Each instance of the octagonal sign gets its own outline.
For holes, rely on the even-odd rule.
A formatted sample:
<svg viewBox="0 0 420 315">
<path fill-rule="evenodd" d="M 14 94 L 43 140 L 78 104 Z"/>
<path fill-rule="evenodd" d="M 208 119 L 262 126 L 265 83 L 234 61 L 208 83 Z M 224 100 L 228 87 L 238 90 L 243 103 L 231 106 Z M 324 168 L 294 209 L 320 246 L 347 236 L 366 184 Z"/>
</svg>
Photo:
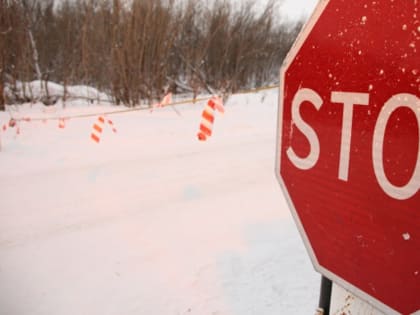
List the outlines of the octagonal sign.
<svg viewBox="0 0 420 315">
<path fill-rule="evenodd" d="M 420 0 L 382 0 L 374 1 L 322 0 L 292 48 L 281 69 L 277 147 L 276 173 L 316 270 L 387 314 L 420 314 L 420 77 Z"/>
</svg>

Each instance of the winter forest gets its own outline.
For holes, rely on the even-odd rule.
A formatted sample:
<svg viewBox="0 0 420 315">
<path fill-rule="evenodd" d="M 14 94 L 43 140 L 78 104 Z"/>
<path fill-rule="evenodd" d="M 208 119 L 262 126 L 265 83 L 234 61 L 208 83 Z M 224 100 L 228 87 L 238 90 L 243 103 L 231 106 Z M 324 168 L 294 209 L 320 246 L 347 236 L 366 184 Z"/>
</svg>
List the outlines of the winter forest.
<svg viewBox="0 0 420 315">
<path fill-rule="evenodd" d="M 216 91 L 226 93 L 277 81 L 278 70 L 284 57 L 301 27 L 301 22 L 290 23 L 279 21 L 274 0 L 261 9 L 256 10 L 254 1 L 243 4 L 233 4 L 229 1 L 217 0 L 211 4 L 193 0 L 182 1 L 166 0 L 134 0 L 130 2 L 122 0 L 1 0 L 0 7 L 0 110 L 4 110 L 5 104 L 37 101 L 27 85 L 21 83 L 36 80 L 56 82 L 64 86 L 64 95 L 57 96 L 45 91 L 42 102 L 47 105 L 54 104 L 58 97 L 66 98 L 66 85 L 86 85 L 94 87 L 112 97 L 113 103 L 131 106 L 143 103 L 149 104 L 167 92 L 178 93 L 188 92 L 195 96 L 202 92 Z"/>
</svg>

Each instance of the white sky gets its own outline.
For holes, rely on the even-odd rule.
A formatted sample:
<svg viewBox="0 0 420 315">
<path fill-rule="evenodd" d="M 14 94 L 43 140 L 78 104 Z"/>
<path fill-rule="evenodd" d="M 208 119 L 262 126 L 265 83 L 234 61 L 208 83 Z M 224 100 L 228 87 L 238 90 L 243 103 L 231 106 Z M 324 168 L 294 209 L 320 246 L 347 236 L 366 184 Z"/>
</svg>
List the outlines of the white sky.
<svg viewBox="0 0 420 315">
<path fill-rule="evenodd" d="M 314 10 L 319 0 L 275 0 L 276 7 L 279 14 L 291 20 L 296 20 L 300 18 L 308 18 Z M 257 4 L 256 2 L 257 7 L 264 8 L 269 0 L 258 0 Z M 230 0 L 234 3 L 238 3 L 238 4 L 242 3 L 253 0 Z M 214 0 L 201 0 L 206 1 L 208 3 Z"/>
<path fill-rule="evenodd" d="M 319 0 L 284 0 L 284 3 L 280 5 L 282 14 L 290 18 L 291 19 L 296 19 L 302 16 L 310 16 Z"/>
</svg>

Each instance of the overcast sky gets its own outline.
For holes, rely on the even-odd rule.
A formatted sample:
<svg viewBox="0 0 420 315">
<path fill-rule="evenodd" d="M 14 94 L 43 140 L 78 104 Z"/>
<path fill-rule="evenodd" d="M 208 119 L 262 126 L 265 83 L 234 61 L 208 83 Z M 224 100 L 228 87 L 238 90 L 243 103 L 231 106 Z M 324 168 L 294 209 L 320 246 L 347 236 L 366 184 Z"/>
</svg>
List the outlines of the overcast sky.
<svg viewBox="0 0 420 315">
<path fill-rule="evenodd" d="M 279 14 L 291 20 L 296 20 L 301 18 L 305 18 L 309 17 L 314 10 L 319 0 L 274 0 Z M 245 3 L 251 1 L 256 5 L 256 8 L 264 8 L 269 0 L 230 0 L 234 3 L 240 4 Z M 215 0 L 201 0 L 210 3 Z"/>
<path fill-rule="evenodd" d="M 291 20 L 296 20 L 301 18 L 305 18 L 309 17 L 314 10 L 319 0 L 274 0 L 277 8 L 278 8 L 279 13 Z M 254 2 L 257 8 L 259 7 L 264 8 L 269 0 L 229 0 L 235 3 L 239 4 L 248 1 Z M 209 4 L 215 0 L 199 0 Z M 182 2 L 182 0 L 176 0 L 175 2 L 179 1 Z M 131 1 L 127 0 L 125 1 Z"/>
<path fill-rule="evenodd" d="M 284 0 L 280 7 L 281 7 L 281 13 L 287 16 L 291 19 L 296 19 L 301 17 L 302 16 L 309 16 L 313 11 L 315 7 L 318 2 L 318 0 Z"/>
</svg>

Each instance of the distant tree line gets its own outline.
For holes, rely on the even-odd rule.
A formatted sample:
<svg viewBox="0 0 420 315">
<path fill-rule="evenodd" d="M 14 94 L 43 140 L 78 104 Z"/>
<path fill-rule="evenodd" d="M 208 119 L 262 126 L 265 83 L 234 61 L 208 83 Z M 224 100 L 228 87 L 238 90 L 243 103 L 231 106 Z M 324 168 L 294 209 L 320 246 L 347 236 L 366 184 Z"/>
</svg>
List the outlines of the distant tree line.
<svg viewBox="0 0 420 315">
<path fill-rule="evenodd" d="M 13 86 L 17 81 L 26 82 L 37 79 L 58 82 L 64 85 L 85 84 L 111 94 L 116 103 L 132 106 L 142 101 L 160 98 L 166 91 L 199 93 L 204 90 L 233 92 L 239 89 L 259 86 L 277 77 L 279 67 L 302 24 L 289 25 L 280 23 L 275 18 L 273 1 L 261 12 L 255 12 L 251 1 L 237 9 L 228 1 L 216 0 L 210 7 L 197 0 L 174 1 L 170 0 L 68 0 L 0 0 L 0 92 L 5 85 Z M 6 101 L 0 93 L 0 110 Z"/>
</svg>

